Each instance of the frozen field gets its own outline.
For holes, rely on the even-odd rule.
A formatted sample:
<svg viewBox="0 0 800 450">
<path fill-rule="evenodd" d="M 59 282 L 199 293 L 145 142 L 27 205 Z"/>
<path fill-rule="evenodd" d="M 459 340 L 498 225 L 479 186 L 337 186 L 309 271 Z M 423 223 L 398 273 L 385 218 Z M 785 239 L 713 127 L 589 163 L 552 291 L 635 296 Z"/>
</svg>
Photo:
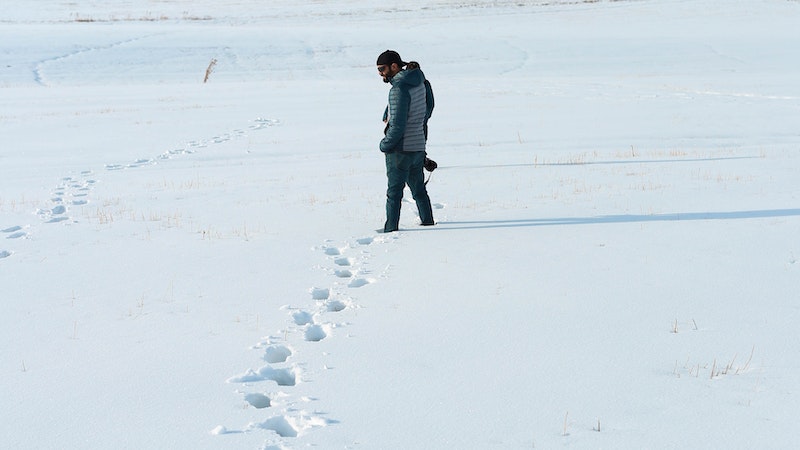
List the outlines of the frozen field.
<svg viewBox="0 0 800 450">
<path fill-rule="evenodd" d="M 4 6 L 0 19 L 0 293 L 0 447 L 19 449 L 287 449 L 742 448 L 781 449 L 798 447 L 800 282 L 800 83 L 800 2 L 784 0 L 726 1 L 307 1 L 149 1 L 69 2 L 43 0 Z M 440 164 L 428 185 L 438 225 L 418 228 L 413 202 L 404 202 L 400 232 L 382 235 L 386 179 L 379 143 L 388 88 L 375 72 L 375 57 L 388 47 L 420 63 L 436 94 L 428 154 Z"/>
</svg>

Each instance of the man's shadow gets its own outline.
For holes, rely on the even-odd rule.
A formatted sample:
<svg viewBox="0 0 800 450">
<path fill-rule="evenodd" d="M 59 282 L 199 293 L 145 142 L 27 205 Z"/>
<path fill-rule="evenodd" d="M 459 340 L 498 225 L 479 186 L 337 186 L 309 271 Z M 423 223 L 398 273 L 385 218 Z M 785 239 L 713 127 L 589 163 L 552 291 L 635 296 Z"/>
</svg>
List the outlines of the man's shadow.
<svg viewBox="0 0 800 450">
<path fill-rule="evenodd" d="M 666 222 L 752 219 L 800 216 L 800 208 L 798 209 L 782 209 L 716 212 L 701 212 L 679 213 L 636 215 L 630 214 L 587 217 L 541 218 L 506 220 L 467 221 L 444 221 L 438 222 L 436 227 L 428 228 L 430 230 L 502 228 L 551 226 L 562 225 L 582 225 L 624 223 Z"/>
</svg>

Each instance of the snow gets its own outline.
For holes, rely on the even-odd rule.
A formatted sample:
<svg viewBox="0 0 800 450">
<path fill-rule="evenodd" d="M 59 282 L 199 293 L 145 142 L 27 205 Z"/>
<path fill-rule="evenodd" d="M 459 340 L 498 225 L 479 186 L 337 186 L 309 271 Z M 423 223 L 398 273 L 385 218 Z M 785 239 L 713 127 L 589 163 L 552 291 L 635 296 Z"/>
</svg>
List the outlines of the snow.
<svg viewBox="0 0 800 450">
<path fill-rule="evenodd" d="M 800 319 L 800 204 L 797 198 L 800 124 L 800 3 L 786 0 L 730 1 L 336 1 L 149 1 L 65 2 L 44 0 L 5 7 L 0 23 L 0 284 L 5 311 L 0 316 L 0 434 L 3 448 L 434 448 L 791 448 L 800 445 L 794 423 L 800 414 L 797 324 Z M 372 63 L 387 47 L 420 62 L 437 95 L 428 154 L 440 164 L 428 185 L 437 226 L 419 227 L 413 202 L 404 201 L 400 232 L 382 235 L 386 178 L 378 147 L 387 92 Z"/>
</svg>

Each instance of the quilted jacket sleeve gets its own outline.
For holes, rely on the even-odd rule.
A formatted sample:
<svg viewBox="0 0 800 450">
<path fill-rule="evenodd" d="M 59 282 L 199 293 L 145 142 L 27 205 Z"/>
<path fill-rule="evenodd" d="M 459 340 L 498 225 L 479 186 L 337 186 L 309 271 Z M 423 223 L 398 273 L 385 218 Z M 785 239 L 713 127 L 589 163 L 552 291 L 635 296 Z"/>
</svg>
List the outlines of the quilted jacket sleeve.
<svg viewBox="0 0 800 450">
<path fill-rule="evenodd" d="M 402 84 L 398 84 L 390 89 L 389 96 L 389 122 L 387 131 L 385 136 L 380 143 L 380 150 L 383 152 L 390 152 L 402 148 L 402 142 L 406 127 L 408 117 L 410 102 L 410 96 L 406 87 Z"/>
<path fill-rule="evenodd" d="M 424 84 L 426 89 L 426 115 L 425 117 L 426 121 L 431 117 L 435 106 L 434 97 L 431 85 L 429 81 L 425 80 Z"/>
</svg>

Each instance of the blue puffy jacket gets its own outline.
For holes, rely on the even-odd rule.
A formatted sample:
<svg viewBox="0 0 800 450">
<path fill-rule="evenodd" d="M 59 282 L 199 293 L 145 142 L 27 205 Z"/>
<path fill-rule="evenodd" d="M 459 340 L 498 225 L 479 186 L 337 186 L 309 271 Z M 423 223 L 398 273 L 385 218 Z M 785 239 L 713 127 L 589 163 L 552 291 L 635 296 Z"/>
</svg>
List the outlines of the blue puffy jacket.
<svg viewBox="0 0 800 450">
<path fill-rule="evenodd" d="M 388 120 L 385 136 L 380 143 L 380 151 L 385 152 L 403 151 L 408 152 L 425 151 L 425 135 L 423 127 L 431 115 L 433 107 L 433 99 L 423 73 L 420 69 L 402 70 L 390 80 L 392 87 L 389 93 L 389 104 L 384 118 Z"/>
</svg>

